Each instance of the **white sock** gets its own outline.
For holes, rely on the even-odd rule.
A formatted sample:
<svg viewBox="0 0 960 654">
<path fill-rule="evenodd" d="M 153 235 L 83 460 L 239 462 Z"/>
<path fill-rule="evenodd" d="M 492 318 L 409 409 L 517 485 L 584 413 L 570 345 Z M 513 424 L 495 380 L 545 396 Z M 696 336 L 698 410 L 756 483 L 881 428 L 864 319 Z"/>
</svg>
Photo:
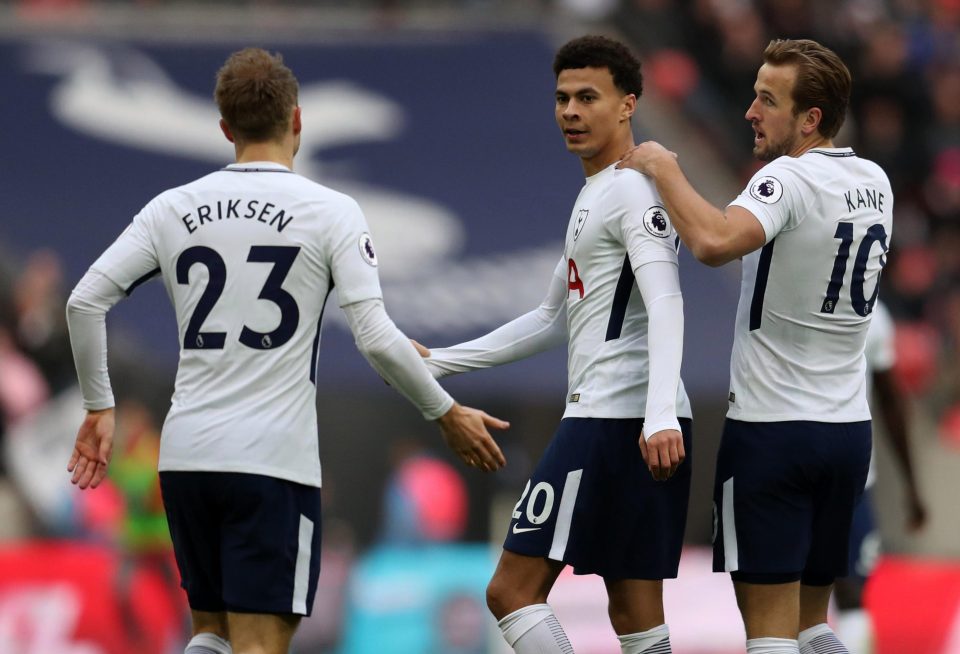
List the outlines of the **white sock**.
<svg viewBox="0 0 960 654">
<path fill-rule="evenodd" d="M 184 654 L 232 654 L 232 649 L 229 642 L 212 633 L 206 632 L 201 632 L 194 636 L 189 642 L 184 650 Z"/>
<path fill-rule="evenodd" d="M 622 654 L 672 654 L 669 636 L 669 630 L 666 623 L 645 631 L 618 636 L 621 646 Z"/>
<path fill-rule="evenodd" d="M 574 651 L 552 610 L 548 604 L 537 604 L 524 607 L 508 615 L 497 623 L 505 639 L 517 654 L 574 654 Z"/>
<path fill-rule="evenodd" d="M 798 641 L 793 639 L 789 639 L 766 637 L 764 638 L 751 639 L 746 641 L 747 649 L 747 654 L 799 654 Z"/>
<path fill-rule="evenodd" d="M 873 635 L 873 628 L 870 616 L 864 609 L 853 609 L 838 612 L 835 623 L 834 632 L 839 640 L 845 645 L 851 654 L 868 654 L 872 651 Z"/>
<path fill-rule="evenodd" d="M 850 654 L 827 624 L 822 623 L 813 627 L 801 631 L 799 635 L 800 654 Z"/>
</svg>

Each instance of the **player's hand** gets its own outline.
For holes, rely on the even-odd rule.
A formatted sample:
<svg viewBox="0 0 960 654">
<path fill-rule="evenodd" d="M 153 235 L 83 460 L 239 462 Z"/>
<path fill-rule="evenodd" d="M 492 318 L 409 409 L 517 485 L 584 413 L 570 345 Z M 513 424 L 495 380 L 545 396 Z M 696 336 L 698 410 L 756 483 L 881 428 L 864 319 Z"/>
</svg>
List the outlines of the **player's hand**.
<svg viewBox="0 0 960 654">
<path fill-rule="evenodd" d="M 429 349 L 415 340 L 410 338 L 411 345 L 412 344 L 422 358 L 430 358 L 431 354 L 430 349 Z"/>
<path fill-rule="evenodd" d="M 108 465 L 111 457 L 115 422 L 113 408 L 97 411 L 89 411 L 78 431 L 75 446 L 66 470 L 73 473 L 70 481 L 81 489 L 96 488 L 106 476 Z"/>
<path fill-rule="evenodd" d="M 921 530 L 925 525 L 927 518 L 927 513 L 926 508 L 915 489 L 909 492 L 909 500 L 907 524 L 907 528 L 908 532 L 915 533 Z"/>
<path fill-rule="evenodd" d="M 491 416 L 484 412 L 473 408 L 462 406 L 455 402 L 451 409 L 438 420 L 445 442 L 461 459 L 465 464 L 487 472 L 495 471 L 505 465 L 506 461 L 499 447 L 489 432 L 488 428 L 503 430 L 509 428 L 509 423 Z"/>
<path fill-rule="evenodd" d="M 630 168 L 655 178 L 657 166 L 665 161 L 674 162 L 678 154 L 668 150 L 655 141 L 647 141 L 633 148 L 625 153 L 616 167 L 619 169 Z"/>
<path fill-rule="evenodd" d="M 640 436 L 639 443 L 643 459 L 655 480 L 662 481 L 669 479 L 676 471 L 685 458 L 685 451 L 681 432 L 673 429 L 666 429 L 653 434 L 648 440 L 642 432 Z"/>
</svg>

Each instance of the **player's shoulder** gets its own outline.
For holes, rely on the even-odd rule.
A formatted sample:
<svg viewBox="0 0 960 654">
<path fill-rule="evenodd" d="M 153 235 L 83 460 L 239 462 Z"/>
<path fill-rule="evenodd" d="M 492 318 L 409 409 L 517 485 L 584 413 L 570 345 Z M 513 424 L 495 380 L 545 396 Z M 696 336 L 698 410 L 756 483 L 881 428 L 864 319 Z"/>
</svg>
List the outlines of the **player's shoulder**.
<svg viewBox="0 0 960 654">
<path fill-rule="evenodd" d="M 646 190 L 656 194 L 656 187 L 653 179 L 646 175 L 628 167 L 620 169 L 614 167 L 611 182 L 611 186 L 619 189 L 628 189 L 635 193 L 638 186 Z"/>
<path fill-rule="evenodd" d="M 817 175 L 806 162 L 800 160 L 800 158 L 784 155 L 769 162 L 756 171 L 744 190 L 743 195 L 748 195 L 755 200 L 764 204 L 777 204 L 783 198 L 788 202 L 797 202 L 810 195 L 808 191 L 817 188 L 819 184 Z"/>
<path fill-rule="evenodd" d="M 654 182 L 651 178 L 639 172 L 629 168 L 613 170 L 606 193 L 607 198 L 611 203 L 625 207 L 631 207 L 644 209 L 655 204 L 662 204 Z"/>
<path fill-rule="evenodd" d="M 217 170 L 179 185 L 169 188 L 157 194 L 151 201 L 151 203 L 176 203 L 179 199 L 195 195 L 198 191 L 215 186 L 219 175 L 223 171 Z"/>
<path fill-rule="evenodd" d="M 883 186 L 892 191 L 889 178 L 884 169 L 877 163 L 869 159 L 857 157 L 857 162 L 862 170 L 864 175 L 873 180 L 876 185 Z"/>
<path fill-rule="evenodd" d="M 754 175 L 754 180 L 766 177 L 773 177 L 777 179 L 781 179 L 788 183 L 794 182 L 798 179 L 807 178 L 816 170 L 816 166 L 809 160 L 804 159 L 804 157 L 795 157 L 787 155 L 783 155 L 769 162 L 760 168 Z"/>
</svg>

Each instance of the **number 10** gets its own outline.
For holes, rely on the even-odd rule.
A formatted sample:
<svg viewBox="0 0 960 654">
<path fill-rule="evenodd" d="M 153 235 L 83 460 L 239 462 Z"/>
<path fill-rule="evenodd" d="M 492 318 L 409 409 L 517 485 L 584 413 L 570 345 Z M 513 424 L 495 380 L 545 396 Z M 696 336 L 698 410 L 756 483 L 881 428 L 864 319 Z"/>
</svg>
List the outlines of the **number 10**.
<svg viewBox="0 0 960 654">
<path fill-rule="evenodd" d="M 869 299 L 864 296 L 865 271 L 873 244 L 879 242 L 883 250 L 880 259 L 881 268 L 887 263 L 884 255 L 888 250 L 886 233 L 883 224 L 873 224 L 867 231 L 857 250 L 851 281 L 850 295 L 853 308 L 858 315 L 866 317 L 872 312 L 879 289 L 879 279 Z M 843 282 L 853 240 L 853 224 L 848 222 L 839 222 L 834 237 L 841 241 L 834 263 L 832 274 L 820 312 L 830 314 L 835 312 Z"/>
</svg>

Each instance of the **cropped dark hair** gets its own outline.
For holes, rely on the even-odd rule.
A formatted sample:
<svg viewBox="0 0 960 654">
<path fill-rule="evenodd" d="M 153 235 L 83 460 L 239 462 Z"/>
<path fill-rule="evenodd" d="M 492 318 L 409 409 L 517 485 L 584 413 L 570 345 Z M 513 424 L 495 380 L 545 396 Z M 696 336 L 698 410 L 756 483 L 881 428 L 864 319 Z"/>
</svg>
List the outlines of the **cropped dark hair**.
<svg viewBox="0 0 960 654">
<path fill-rule="evenodd" d="M 563 70 L 586 68 L 605 68 L 610 71 L 615 86 L 625 94 L 632 94 L 638 98 L 642 95 L 643 83 L 640 62 L 624 44 L 609 38 L 597 35 L 588 35 L 571 40 L 557 51 L 553 64 L 553 70 L 557 78 Z"/>
<path fill-rule="evenodd" d="M 280 138 L 289 125 L 293 110 L 298 103 L 298 83 L 292 71 L 284 64 L 280 54 L 272 54 L 259 48 L 247 48 L 232 54 L 218 72 L 214 96 L 222 117 L 236 138 L 243 142 L 263 142 Z"/>
<path fill-rule="evenodd" d="M 816 106 L 821 110 L 822 116 L 818 131 L 826 138 L 833 138 L 839 131 L 844 121 L 851 93 L 852 79 L 847 67 L 835 52 L 813 40 L 772 40 L 763 53 L 765 63 L 773 65 L 796 65 L 797 76 L 792 95 L 795 106 L 794 115 Z"/>
</svg>

